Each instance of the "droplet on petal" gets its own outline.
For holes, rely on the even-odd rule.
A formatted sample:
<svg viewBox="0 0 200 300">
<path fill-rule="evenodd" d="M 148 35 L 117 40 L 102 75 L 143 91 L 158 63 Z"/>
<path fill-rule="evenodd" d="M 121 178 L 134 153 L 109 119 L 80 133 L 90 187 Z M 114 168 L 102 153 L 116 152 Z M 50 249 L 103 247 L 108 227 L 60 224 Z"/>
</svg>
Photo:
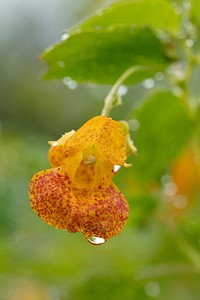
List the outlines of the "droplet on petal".
<svg viewBox="0 0 200 300">
<path fill-rule="evenodd" d="M 68 77 L 64 77 L 63 80 L 63 82 L 69 89 L 74 90 L 77 88 L 78 84 L 77 82 L 70 77 L 66 76 Z"/>
<path fill-rule="evenodd" d="M 61 35 L 61 40 L 64 41 L 69 38 L 70 34 L 69 36 L 69 33 L 65 32 L 62 34 Z"/>
<path fill-rule="evenodd" d="M 118 165 L 114 165 L 114 173 L 117 173 L 121 168 L 122 167 Z"/>
<path fill-rule="evenodd" d="M 105 239 L 100 237 L 97 237 L 91 236 L 87 238 L 87 241 L 92 244 L 95 245 L 101 245 L 105 243 Z"/>
<path fill-rule="evenodd" d="M 93 155 L 89 155 L 86 161 L 84 162 L 87 164 L 92 164 L 96 162 L 96 157 Z"/>
</svg>

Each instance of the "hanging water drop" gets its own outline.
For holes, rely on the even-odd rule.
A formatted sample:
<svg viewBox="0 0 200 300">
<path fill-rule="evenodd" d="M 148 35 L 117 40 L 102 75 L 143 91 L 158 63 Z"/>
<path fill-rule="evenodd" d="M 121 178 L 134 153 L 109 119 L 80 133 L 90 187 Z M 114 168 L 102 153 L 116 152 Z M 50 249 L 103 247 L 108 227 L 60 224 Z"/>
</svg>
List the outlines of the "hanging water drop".
<svg viewBox="0 0 200 300">
<path fill-rule="evenodd" d="M 88 242 L 94 245 L 101 245 L 105 243 L 105 239 L 100 237 L 91 236 L 90 235 L 87 239 Z"/>
<path fill-rule="evenodd" d="M 114 169 L 113 167 L 114 173 L 117 173 L 121 168 L 121 166 L 119 165 L 114 165 Z"/>
<path fill-rule="evenodd" d="M 66 33 L 61 34 L 61 40 L 64 41 L 68 38 L 69 38 L 70 34 L 69 36 L 69 33 L 65 32 Z"/>
<path fill-rule="evenodd" d="M 96 30 L 102 30 L 103 28 L 104 27 L 100 25 L 97 25 L 93 28 Z"/>
<path fill-rule="evenodd" d="M 143 84 L 144 88 L 149 89 L 153 88 L 155 86 L 155 82 L 154 79 L 150 78 L 149 78 L 145 80 L 144 80 Z"/>
<path fill-rule="evenodd" d="M 85 164 L 89 164 L 87 165 L 94 164 L 96 161 L 96 157 L 94 155 L 90 154 L 85 162 Z"/>
<path fill-rule="evenodd" d="M 193 46 L 194 42 L 192 39 L 187 39 L 185 42 L 186 46 L 189 47 L 189 48 Z"/>
<path fill-rule="evenodd" d="M 65 62 L 63 61 L 58 61 L 58 63 L 57 63 L 60 68 L 64 68 L 65 64 Z"/>
<path fill-rule="evenodd" d="M 128 89 L 126 85 L 120 85 L 118 89 L 118 95 L 123 96 L 126 94 L 127 94 Z"/>
<path fill-rule="evenodd" d="M 164 185 L 164 189 L 163 192 L 168 196 L 174 196 L 177 192 L 177 187 L 175 183 L 173 182 L 169 182 Z"/>
<path fill-rule="evenodd" d="M 76 89 L 78 85 L 77 82 L 70 77 L 66 76 L 68 77 L 65 77 L 63 78 L 63 82 L 69 89 L 74 90 Z"/>
<path fill-rule="evenodd" d="M 135 119 L 130 119 L 128 122 L 130 131 L 135 131 L 139 129 L 140 125 L 139 121 Z"/>
</svg>

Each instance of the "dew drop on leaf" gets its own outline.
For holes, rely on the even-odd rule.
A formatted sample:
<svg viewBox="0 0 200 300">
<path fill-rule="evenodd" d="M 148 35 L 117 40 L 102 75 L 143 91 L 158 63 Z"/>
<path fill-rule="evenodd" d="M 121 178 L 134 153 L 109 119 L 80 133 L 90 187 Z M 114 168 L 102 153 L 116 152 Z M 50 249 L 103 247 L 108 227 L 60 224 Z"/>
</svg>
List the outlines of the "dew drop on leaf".
<svg viewBox="0 0 200 300">
<path fill-rule="evenodd" d="M 65 66 L 65 62 L 61 61 L 57 61 L 59 62 L 57 63 L 60 68 L 63 68 Z"/>
<path fill-rule="evenodd" d="M 154 79 L 150 78 L 149 78 L 145 80 L 144 80 L 143 84 L 144 88 L 149 89 L 153 88 L 155 86 L 155 82 Z"/>
<path fill-rule="evenodd" d="M 186 46 L 188 47 L 192 47 L 194 43 L 195 42 L 191 39 L 187 39 L 185 42 Z"/>
<path fill-rule="evenodd" d="M 66 33 L 61 34 L 61 40 L 64 41 L 68 38 L 69 38 L 70 34 L 69 36 L 69 33 L 65 32 Z"/>
<path fill-rule="evenodd" d="M 65 77 L 63 78 L 63 82 L 69 89 L 74 90 L 76 89 L 78 85 L 77 82 L 70 77 L 66 76 L 68 77 Z"/>
</svg>

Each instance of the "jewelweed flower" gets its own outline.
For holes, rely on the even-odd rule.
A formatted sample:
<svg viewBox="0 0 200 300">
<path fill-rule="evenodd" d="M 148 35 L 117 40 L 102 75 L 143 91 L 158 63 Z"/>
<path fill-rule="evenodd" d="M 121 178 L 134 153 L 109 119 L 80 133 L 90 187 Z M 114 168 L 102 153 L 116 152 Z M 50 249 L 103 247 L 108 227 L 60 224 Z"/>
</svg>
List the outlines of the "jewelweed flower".
<svg viewBox="0 0 200 300">
<path fill-rule="evenodd" d="M 127 157 L 126 150 L 126 137 L 121 123 L 104 116 L 97 116 L 86 122 L 80 129 L 64 134 L 58 141 L 48 142 L 51 146 L 48 155 L 49 160 L 52 167 L 51 169 L 44 170 L 34 175 L 30 183 L 29 194 L 32 208 L 44 222 L 59 229 L 63 229 L 73 233 L 80 232 L 93 244 L 102 244 L 111 237 L 118 235 L 121 231 L 128 217 L 129 211 L 128 204 L 123 195 L 112 181 L 115 172 L 116 166 L 119 168 L 124 165 Z"/>
</svg>

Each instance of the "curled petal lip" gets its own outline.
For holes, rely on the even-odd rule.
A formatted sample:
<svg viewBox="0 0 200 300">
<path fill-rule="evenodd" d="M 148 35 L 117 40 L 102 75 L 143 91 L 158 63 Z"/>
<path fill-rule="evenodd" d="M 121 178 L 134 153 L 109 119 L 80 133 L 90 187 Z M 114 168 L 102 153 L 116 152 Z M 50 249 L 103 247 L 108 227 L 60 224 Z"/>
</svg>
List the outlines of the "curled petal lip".
<svg viewBox="0 0 200 300">
<path fill-rule="evenodd" d="M 59 169 L 56 168 L 43 171 L 36 174 L 31 181 L 29 192 L 31 200 L 31 206 L 41 219 L 50 225 L 60 229 L 65 229 L 71 232 L 82 232 L 85 237 L 96 236 L 103 238 L 106 240 L 113 236 L 118 235 L 121 231 L 128 217 L 129 211 L 128 203 L 127 202 L 122 194 L 112 182 L 107 188 L 98 187 L 91 190 L 81 189 L 77 189 L 69 179 L 59 174 Z"/>
<path fill-rule="evenodd" d="M 110 118 L 102 116 L 97 116 L 87 122 L 79 129 L 68 139 L 64 145 L 65 156 L 69 156 L 76 151 L 81 151 L 82 149 L 91 147 L 94 145 L 102 157 L 103 158 L 109 160 L 114 164 L 123 165 L 125 162 L 127 157 L 126 152 L 126 141 L 123 128 L 120 122 L 114 121 Z"/>
<path fill-rule="evenodd" d="M 31 202 L 31 206 L 33 210 L 37 213 L 40 218 L 48 224 L 60 229 L 67 229 L 67 226 L 74 200 L 73 194 L 71 190 L 71 186 L 72 184 L 69 177 L 65 176 L 65 177 L 59 174 L 59 168 L 55 168 L 53 169 L 45 170 L 36 174 L 31 181 L 29 189 L 29 193 Z"/>
</svg>

